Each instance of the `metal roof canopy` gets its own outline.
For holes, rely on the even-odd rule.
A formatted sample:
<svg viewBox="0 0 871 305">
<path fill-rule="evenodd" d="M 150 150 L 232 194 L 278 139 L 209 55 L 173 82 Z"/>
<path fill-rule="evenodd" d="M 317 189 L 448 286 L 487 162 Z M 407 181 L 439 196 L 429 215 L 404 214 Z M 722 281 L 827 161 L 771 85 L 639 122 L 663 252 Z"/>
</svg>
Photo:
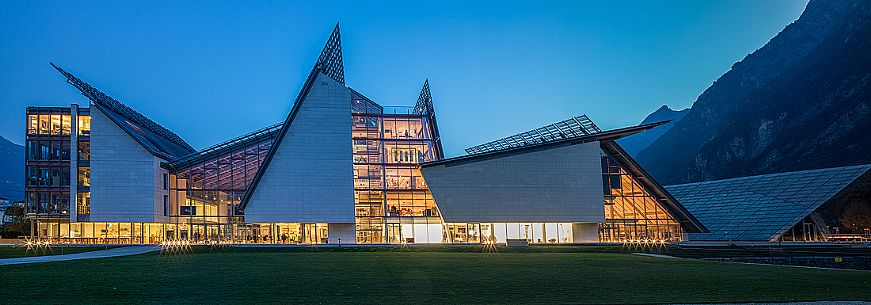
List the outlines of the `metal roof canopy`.
<svg viewBox="0 0 871 305">
<path fill-rule="evenodd" d="M 581 115 L 575 117 L 511 136 L 482 144 L 465 149 L 468 154 L 476 154 L 543 143 L 583 136 L 603 132 L 585 115 Z"/>
<path fill-rule="evenodd" d="M 691 234 L 689 240 L 734 241 L 774 241 L 805 218 L 870 169 L 871 165 L 861 165 L 844 167 L 788 172 L 668 186 L 664 187 L 710 230 L 710 234 Z"/>
</svg>

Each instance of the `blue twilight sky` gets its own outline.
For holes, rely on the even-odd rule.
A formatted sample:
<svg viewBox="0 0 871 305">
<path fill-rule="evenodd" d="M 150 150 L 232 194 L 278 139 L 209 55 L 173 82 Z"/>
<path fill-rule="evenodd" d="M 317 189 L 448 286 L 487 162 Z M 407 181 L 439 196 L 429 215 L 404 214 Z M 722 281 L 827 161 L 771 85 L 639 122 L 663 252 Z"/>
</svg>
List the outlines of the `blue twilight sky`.
<svg viewBox="0 0 871 305">
<path fill-rule="evenodd" d="M 28 105 L 63 105 L 88 102 L 47 64 L 50 60 L 180 135 L 198 149 L 283 120 L 293 100 L 335 23 L 341 22 L 346 84 L 384 105 L 414 105 L 424 79 L 429 78 L 447 156 L 463 154 L 463 148 L 581 114 L 588 114 L 603 130 L 636 124 L 664 103 L 676 109 L 689 107 L 697 96 L 734 63 L 762 45 L 801 14 L 807 0 L 732 0 L 724 1 L 625 1 L 509 2 L 378 2 L 370 4 L 335 1 L 292 2 L 284 1 L 55 2 L 5 1 L 0 5 L 0 135 L 20 144 L 24 142 L 24 108 Z"/>
</svg>

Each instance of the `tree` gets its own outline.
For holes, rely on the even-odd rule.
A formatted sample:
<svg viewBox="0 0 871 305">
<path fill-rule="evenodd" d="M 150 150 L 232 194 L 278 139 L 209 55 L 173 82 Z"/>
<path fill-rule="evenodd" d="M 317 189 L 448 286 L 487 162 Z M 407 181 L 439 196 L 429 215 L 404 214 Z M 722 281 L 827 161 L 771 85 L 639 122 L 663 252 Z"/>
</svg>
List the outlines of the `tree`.
<svg viewBox="0 0 871 305">
<path fill-rule="evenodd" d="M 851 232 L 856 233 L 862 232 L 866 229 L 871 228 L 871 205 L 866 201 L 854 199 L 849 202 L 841 213 L 840 220 L 843 225 Z"/>
<path fill-rule="evenodd" d="M 30 235 L 30 223 L 26 216 L 26 210 L 21 206 L 17 205 L 13 205 L 6 208 L 5 215 L 11 218 L 10 222 L 0 226 L 0 236 L 7 238 L 16 238 L 20 236 L 25 236 Z"/>
</svg>

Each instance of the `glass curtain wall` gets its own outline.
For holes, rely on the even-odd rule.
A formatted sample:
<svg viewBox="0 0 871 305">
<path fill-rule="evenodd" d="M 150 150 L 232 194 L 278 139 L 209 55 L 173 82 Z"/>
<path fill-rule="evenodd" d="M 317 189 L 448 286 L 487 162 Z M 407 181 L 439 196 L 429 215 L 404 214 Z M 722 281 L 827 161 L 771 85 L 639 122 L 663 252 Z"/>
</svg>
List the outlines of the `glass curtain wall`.
<svg viewBox="0 0 871 305">
<path fill-rule="evenodd" d="M 621 242 L 635 240 L 656 240 L 679 241 L 683 235 L 680 225 L 668 211 L 664 209 L 659 200 L 650 193 L 637 177 L 632 176 L 618 161 L 604 154 L 602 158 L 603 180 L 603 187 L 605 198 L 605 223 L 600 225 L 600 242 Z"/>
<path fill-rule="evenodd" d="M 241 216 L 237 215 L 237 208 L 244 193 L 254 178 L 261 164 L 265 158 L 273 142 L 274 137 L 267 137 L 245 146 L 216 155 L 207 157 L 201 162 L 180 170 L 168 177 L 170 193 L 167 212 L 171 224 L 177 226 L 177 230 L 169 237 L 199 242 L 241 240 L 254 235 L 249 232 L 240 232 L 240 230 L 254 230 L 256 225 L 248 226 L 241 225 Z"/>
<path fill-rule="evenodd" d="M 445 241 L 444 227 L 438 209 L 417 165 L 437 159 L 437 142 L 433 140 L 433 124 L 428 116 L 413 114 L 413 109 L 395 108 L 386 110 L 373 102 L 362 97 L 355 97 L 352 101 L 353 122 L 352 130 L 357 243 L 439 243 Z"/>
<path fill-rule="evenodd" d="M 81 158 L 81 152 L 76 156 L 70 156 L 75 149 L 71 149 L 71 132 L 72 126 L 70 108 L 60 107 L 29 107 L 27 111 L 25 181 L 27 212 L 41 218 L 61 218 L 68 217 L 70 202 L 70 184 L 71 175 L 70 162 L 71 158 Z M 77 148 L 82 149 L 81 145 L 85 145 L 85 154 L 89 154 L 89 136 L 79 136 Z M 89 120 L 87 109 L 80 109 L 79 118 Z M 79 171 L 88 171 L 89 167 L 87 162 L 80 162 Z M 88 192 L 88 185 L 79 184 L 79 192 Z M 89 132 L 89 123 L 86 127 Z"/>
<path fill-rule="evenodd" d="M 76 213 L 80 216 L 79 220 L 85 219 L 90 213 L 90 142 L 91 120 L 87 109 L 79 109 L 79 113 L 77 118 L 77 157 L 76 155 L 78 168 L 77 177 L 77 202 L 73 203 L 77 205 Z"/>
<path fill-rule="evenodd" d="M 505 243 L 509 240 L 524 240 L 530 243 L 544 244 L 551 243 L 570 243 L 574 242 L 573 233 L 573 227 L 571 223 L 450 223 L 446 225 L 451 238 L 451 242 L 456 243 Z"/>
<path fill-rule="evenodd" d="M 36 235 L 53 243 L 84 244 L 156 244 L 168 239 L 172 239 L 177 229 L 175 224 L 159 223 L 100 222 L 78 222 L 72 223 L 52 220 L 39 221 L 35 227 Z"/>
</svg>

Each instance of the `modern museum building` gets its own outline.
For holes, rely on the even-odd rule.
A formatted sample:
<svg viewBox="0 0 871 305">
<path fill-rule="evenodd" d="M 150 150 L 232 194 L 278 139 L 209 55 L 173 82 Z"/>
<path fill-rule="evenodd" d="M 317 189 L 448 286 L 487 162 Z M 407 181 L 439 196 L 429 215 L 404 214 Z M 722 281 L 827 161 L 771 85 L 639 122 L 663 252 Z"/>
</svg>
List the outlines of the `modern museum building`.
<svg viewBox="0 0 871 305">
<path fill-rule="evenodd" d="M 690 233 L 708 233 L 706 227 L 648 174 L 614 141 L 659 125 L 651 124 L 603 131 L 583 115 L 466 149 L 467 155 L 445 159 L 428 81 L 424 83 L 419 96 L 406 107 L 385 107 L 345 85 L 339 31 L 336 27 L 298 94 L 285 121 L 198 151 L 178 135 L 57 66 L 57 70 L 90 101 L 87 106 L 27 107 L 26 207 L 35 237 L 56 242 L 77 243 L 158 243 L 179 239 L 196 243 L 338 244 L 471 243 L 503 243 L 517 240 L 532 243 L 569 243 L 645 241 L 684 241 Z"/>
</svg>

